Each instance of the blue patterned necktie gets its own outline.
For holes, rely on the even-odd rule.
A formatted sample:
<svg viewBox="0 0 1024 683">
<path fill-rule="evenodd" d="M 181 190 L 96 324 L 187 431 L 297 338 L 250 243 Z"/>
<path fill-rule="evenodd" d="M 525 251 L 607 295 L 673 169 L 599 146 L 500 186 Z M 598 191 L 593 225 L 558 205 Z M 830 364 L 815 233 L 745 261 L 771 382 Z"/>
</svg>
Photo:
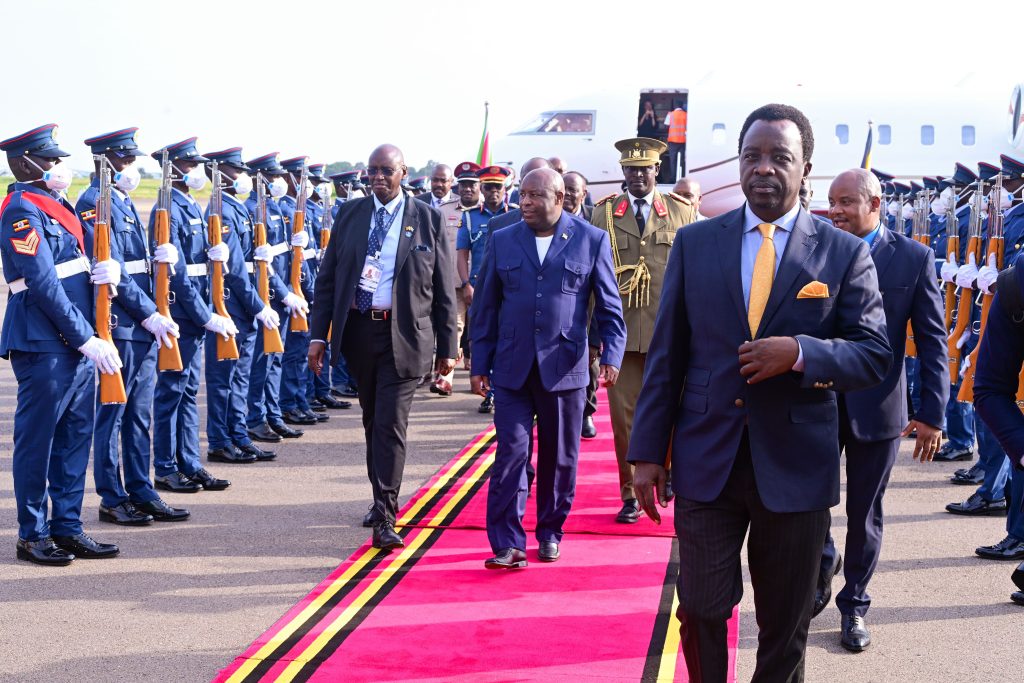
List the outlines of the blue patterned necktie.
<svg viewBox="0 0 1024 683">
<path fill-rule="evenodd" d="M 375 226 L 370 235 L 367 248 L 367 256 L 373 258 L 378 257 L 382 249 L 383 240 L 392 221 L 385 223 L 385 217 L 387 213 L 384 207 L 380 207 L 375 214 Z M 357 309 L 364 314 L 372 307 L 373 293 L 362 288 L 357 288 L 355 300 Z"/>
</svg>

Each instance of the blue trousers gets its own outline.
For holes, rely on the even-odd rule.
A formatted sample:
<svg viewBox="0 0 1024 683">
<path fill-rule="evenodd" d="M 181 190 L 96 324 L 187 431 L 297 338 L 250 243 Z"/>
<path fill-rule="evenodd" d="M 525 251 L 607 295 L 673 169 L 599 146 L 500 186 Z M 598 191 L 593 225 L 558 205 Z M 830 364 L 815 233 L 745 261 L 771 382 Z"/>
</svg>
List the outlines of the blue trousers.
<svg viewBox="0 0 1024 683">
<path fill-rule="evenodd" d="M 1007 522 L 1006 527 L 1007 533 L 1020 541 L 1024 541 L 1024 510 L 1021 505 L 1024 501 L 1024 472 L 1011 468 L 1010 473 Z"/>
<path fill-rule="evenodd" d="M 250 385 L 250 372 L 253 362 L 257 335 L 256 322 L 233 319 L 239 331 L 235 338 L 240 357 L 234 361 L 219 361 L 207 359 L 206 368 L 207 400 L 207 427 L 208 446 L 211 450 L 226 447 L 230 445 L 243 446 L 253 443 L 246 430 L 247 399 Z M 214 358 L 216 341 L 212 332 L 207 334 L 207 355 L 212 346 Z"/>
<path fill-rule="evenodd" d="M 200 469 L 198 396 L 202 361 L 201 351 L 205 337 L 201 335 L 183 335 L 177 340 L 183 367 L 183 371 L 164 371 L 158 373 L 154 395 L 154 440 L 153 449 L 154 469 L 157 476 L 166 477 L 180 471 L 187 475 L 192 475 Z"/>
<path fill-rule="evenodd" d="M 988 427 L 979 417 L 975 419 L 975 429 L 978 441 L 978 464 L 984 469 L 985 477 L 977 492 L 986 500 L 990 501 L 1002 499 L 1006 494 L 1006 487 L 1011 465 L 1009 460 L 999 443 Z"/>
<path fill-rule="evenodd" d="M 280 406 L 283 411 L 295 410 L 308 411 L 309 405 L 306 396 L 309 379 L 307 356 L 310 338 L 309 332 L 298 332 L 288 331 L 282 362 L 282 374 L 280 394 Z"/>
<path fill-rule="evenodd" d="M 94 477 L 97 491 L 104 506 L 112 507 L 130 500 L 138 504 L 155 500 L 158 496 L 150 480 L 150 432 L 156 375 L 157 345 L 155 341 L 134 341 L 114 339 L 123 365 L 121 373 L 125 386 L 127 400 L 125 404 L 101 405 L 97 394 L 94 434 Z"/>
<path fill-rule="evenodd" d="M 37 541 L 52 535 L 75 535 L 82 532 L 81 513 L 94 417 L 95 383 L 94 364 L 77 353 L 43 353 L 11 351 L 10 360 L 17 383 L 17 405 L 14 417 L 12 470 L 20 540 Z M 53 512 L 47 521 L 48 496 Z"/>
<path fill-rule="evenodd" d="M 537 465 L 536 486 L 537 522 L 536 537 L 539 542 L 560 542 L 563 534 L 562 527 L 569 514 L 574 497 L 578 456 L 586 387 L 552 392 L 544 388 L 535 365 L 522 388 L 514 390 L 495 386 L 495 422 L 497 446 L 490 478 L 487 503 L 487 535 L 494 553 L 509 548 L 526 549 L 526 533 L 522 523 L 528 497 L 527 466 L 529 462 L 534 415 L 537 419 Z"/>
<path fill-rule="evenodd" d="M 883 535 L 883 497 L 899 450 L 900 438 L 865 443 L 847 437 L 844 444 L 846 459 L 847 486 L 846 509 L 848 518 L 844 567 L 845 585 L 836 597 L 836 603 L 842 615 L 865 616 L 871 601 L 866 589 L 879 560 Z M 836 554 L 834 541 L 829 531 L 823 550 L 821 572 L 826 572 L 834 565 Z"/>
<path fill-rule="evenodd" d="M 920 394 L 921 392 L 919 370 L 919 360 L 915 357 L 905 357 L 905 369 L 908 391 L 910 398 L 910 414 L 915 416 L 920 409 Z"/>
<path fill-rule="evenodd" d="M 319 375 L 308 370 L 308 363 L 305 372 L 307 379 L 306 393 L 307 401 L 316 398 L 322 398 L 328 396 L 331 388 L 330 375 L 331 375 L 332 359 L 330 345 L 325 346 L 323 365 L 323 369 Z"/>
<path fill-rule="evenodd" d="M 956 449 L 974 449 L 975 435 L 975 421 L 973 404 L 961 402 L 956 399 L 960 386 L 960 380 L 957 378 L 957 383 L 952 386 L 945 413 L 947 438 Z"/>
<path fill-rule="evenodd" d="M 263 351 L 264 326 L 258 323 L 249 379 L 248 394 L 248 415 L 246 421 L 248 428 L 255 428 L 264 422 L 278 424 L 283 422 L 280 401 L 280 388 L 282 376 L 282 358 L 284 354 L 279 353 L 267 354 Z M 285 338 L 288 317 L 286 313 L 281 315 L 282 323 L 281 335 Z"/>
</svg>

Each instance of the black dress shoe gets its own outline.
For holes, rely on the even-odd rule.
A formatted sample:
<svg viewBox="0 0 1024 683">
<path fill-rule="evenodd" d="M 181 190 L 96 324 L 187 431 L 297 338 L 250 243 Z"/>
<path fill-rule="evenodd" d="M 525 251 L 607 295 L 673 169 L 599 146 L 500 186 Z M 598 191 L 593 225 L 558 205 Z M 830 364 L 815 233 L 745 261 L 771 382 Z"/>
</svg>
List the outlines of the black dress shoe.
<svg viewBox="0 0 1024 683">
<path fill-rule="evenodd" d="M 538 556 L 541 562 L 553 562 L 558 560 L 560 556 L 559 544 L 552 541 L 547 541 L 539 543 Z"/>
<path fill-rule="evenodd" d="M 250 464 L 256 462 L 256 458 L 251 455 L 241 452 L 233 446 L 226 446 L 228 447 L 219 448 L 208 451 L 207 458 L 209 462 L 219 462 L 231 464 Z"/>
<path fill-rule="evenodd" d="M 478 408 L 478 412 L 482 414 L 490 413 L 494 413 L 494 402 L 492 397 L 488 396 L 483 400 Z"/>
<path fill-rule="evenodd" d="M 975 551 L 977 555 L 985 559 L 1006 560 L 1019 560 L 1024 559 L 1024 542 L 1010 535 L 995 545 L 979 547 Z"/>
<path fill-rule="evenodd" d="M 316 416 L 312 417 L 308 416 L 297 408 L 292 410 L 283 412 L 283 418 L 286 423 L 296 425 L 313 425 L 317 423 Z M 287 438 L 287 434 L 280 434 L 283 436 Z M 274 429 L 273 424 L 270 429 Z"/>
<path fill-rule="evenodd" d="M 117 545 L 97 542 L 85 533 L 72 536 L 54 536 L 53 541 L 59 548 L 71 554 L 78 559 L 103 559 L 116 557 L 119 553 L 119 549 Z"/>
<path fill-rule="evenodd" d="M 1011 576 L 1011 579 L 1015 586 L 1024 591 L 1024 562 L 1022 562 L 1014 571 Z"/>
<path fill-rule="evenodd" d="M 948 441 L 944 446 L 937 451 L 933 457 L 934 461 L 941 462 L 968 461 L 972 459 L 973 455 L 973 450 L 969 448 L 962 449 L 953 447 Z"/>
<path fill-rule="evenodd" d="M 18 559 L 46 566 L 66 566 L 71 564 L 76 556 L 59 547 L 54 543 L 53 539 L 48 537 L 37 541 L 27 541 L 19 539 L 16 546 L 16 555 Z"/>
<path fill-rule="evenodd" d="M 250 444 L 236 445 L 233 447 L 241 454 L 253 458 L 253 461 L 271 461 L 276 459 L 276 453 L 268 450 L 262 449 L 251 443 Z"/>
<path fill-rule="evenodd" d="M 258 441 L 270 443 L 277 443 L 282 441 L 282 435 L 273 430 L 268 424 L 264 423 L 254 428 L 249 428 L 247 431 L 250 438 Z"/>
<path fill-rule="evenodd" d="M 174 492 L 185 493 L 195 493 L 201 490 L 202 486 L 181 472 L 177 471 L 167 477 L 155 477 L 155 488 Z"/>
<path fill-rule="evenodd" d="M 597 437 L 597 430 L 591 415 L 584 418 L 584 419 L 581 431 L 582 438 L 591 439 Z"/>
<path fill-rule="evenodd" d="M 303 413 L 308 417 L 312 418 L 317 423 L 327 422 L 330 418 L 329 414 L 319 413 L 313 412 L 311 408 Z"/>
<path fill-rule="evenodd" d="M 617 523 L 628 524 L 636 523 L 643 514 L 637 499 L 632 498 L 625 501 L 621 510 L 617 513 L 616 520 Z"/>
<path fill-rule="evenodd" d="M 841 571 L 842 565 L 842 557 L 837 551 L 836 561 L 831 570 L 819 574 L 818 584 L 816 589 L 812 612 L 812 618 L 821 613 L 827 606 L 831 600 L 832 592 L 832 580 Z"/>
<path fill-rule="evenodd" d="M 376 526 L 379 522 L 383 521 L 383 519 L 379 512 L 371 505 L 368 512 L 364 516 L 362 520 L 362 526 L 369 528 Z"/>
<path fill-rule="evenodd" d="M 230 486 L 231 482 L 228 480 L 216 478 L 209 472 L 201 467 L 197 472 L 193 473 L 190 478 L 197 483 L 204 489 L 210 491 L 219 491 L 224 490 Z"/>
<path fill-rule="evenodd" d="M 1024 606 L 1024 591 L 1017 591 L 1012 593 L 1010 597 L 1011 601 L 1016 604 Z"/>
<path fill-rule="evenodd" d="M 949 504 L 945 507 L 946 511 L 953 514 L 969 516 L 1001 516 L 1007 514 L 1007 506 L 1005 498 L 992 501 L 987 501 L 979 493 L 974 493 L 967 500 L 962 503 L 953 503 Z"/>
<path fill-rule="evenodd" d="M 282 422 L 278 423 L 271 423 L 268 425 L 270 430 L 280 437 L 287 438 L 298 438 L 304 435 L 304 431 L 300 429 L 293 429 Z M 313 422 L 315 425 L 315 420 Z"/>
<path fill-rule="evenodd" d="M 325 413 L 327 409 L 325 405 L 317 398 L 308 399 L 309 410 L 315 413 Z"/>
<path fill-rule="evenodd" d="M 127 526 L 141 526 L 148 525 L 154 521 L 153 516 L 137 509 L 135 505 L 128 500 L 116 506 L 108 507 L 101 504 L 99 508 L 99 520 Z"/>
<path fill-rule="evenodd" d="M 159 498 L 153 500 L 141 503 L 134 503 L 139 511 L 144 512 L 152 516 L 155 521 L 164 522 L 178 522 L 187 520 L 190 516 L 190 512 L 186 509 L 173 508 Z"/>
<path fill-rule="evenodd" d="M 372 546 L 379 549 L 390 550 L 405 547 L 404 542 L 400 535 L 396 533 L 391 523 L 384 521 L 378 521 L 374 527 L 372 538 Z"/>
<path fill-rule="evenodd" d="M 484 563 L 485 568 L 490 569 L 510 569 L 525 568 L 527 565 L 526 555 L 525 551 L 514 548 L 508 548 L 499 552 L 493 557 L 487 559 Z"/>
<path fill-rule="evenodd" d="M 330 390 L 330 395 L 340 398 L 358 398 L 358 391 L 352 385 L 345 385 L 339 388 Z M 345 400 L 341 402 L 347 403 Z"/>
<path fill-rule="evenodd" d="M 841 624 L 841 642 L 842 647 L 851 652 L 860 652 L 867 648 L 871 642 L 870 634 L 867 628 L 863 617 L 857 616 L 842 615 Z"/>
<path fill-rule="evenodd" d="M 969 468 L 959 468 L 954 472 L 954 476 L 962 477 L 975 476 L 979 474 L 983 474 L 984 470 L 980 463 L 976 463 Z"/>
<path fill-rule="evenodd" d="M 968 485 L 975 486 L 981 484 L 984 480 L 985 472 L 981 465 L 976 465 L 968 469 L 958 469 L 950 479 L 951 483 L 959 485 Z"/>
<path fill-rule="evenodd" d="M 324 407 L 331 409 L 351 409 L 352 403 L 348 401 L 340 400 L 328 394 L 328 395 L 316 398 Z"/>
</svg>

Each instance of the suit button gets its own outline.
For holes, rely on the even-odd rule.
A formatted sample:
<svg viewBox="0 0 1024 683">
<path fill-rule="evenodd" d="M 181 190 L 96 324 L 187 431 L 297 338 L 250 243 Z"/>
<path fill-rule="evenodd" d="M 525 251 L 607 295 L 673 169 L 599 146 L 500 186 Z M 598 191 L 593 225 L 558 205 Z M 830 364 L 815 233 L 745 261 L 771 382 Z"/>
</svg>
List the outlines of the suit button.
<svg viewBox="0 0 1024 683">
<path fill-rule="evenodd" d="M 542 296 L 542 294 L 541 293 L 537 293 L 536 296 L 537 298 L 541 298 Z"/>
<path fill-rule="evenodd" d="M 538 274 L 537 279 L 539 281 L 543 280 L 543 276 Z"/>
<path fill-rule="evenodd" d="M 743 400 L 744 399 L 738 398 L 734 401 L 734 405 L 739 408 L 743 408 L 745 404 Z"/>
<path fill-rule="evenodd" d="M 539 317 L 541 315 L 541 311 L 539 310 L 537 310 L 535 314 L 535 315 Z"/>
<path fill-rule="evenodd" d="M 640 244 L 641 246 L 645 246 L 646 245 L 646 241 L 645 240 L 641 240 Z"/>
<path fill-rule="evenodd" d="M 538 328 L 535 329 L 535 334 L 539 334 L 541 330 Z"/>
</svg>

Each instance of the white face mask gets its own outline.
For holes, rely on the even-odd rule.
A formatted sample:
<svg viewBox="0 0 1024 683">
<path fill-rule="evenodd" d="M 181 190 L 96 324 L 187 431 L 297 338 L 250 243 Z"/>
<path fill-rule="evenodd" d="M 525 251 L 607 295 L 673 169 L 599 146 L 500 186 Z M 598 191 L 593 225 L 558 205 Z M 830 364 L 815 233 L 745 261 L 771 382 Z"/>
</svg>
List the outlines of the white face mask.
<svg viewBox="0 0 1024 683">
<path fill-rule="evenodd" d="M 887 211 L 888 215 L 892 216 L 896 216 L 899 214 L 901 205 L 900 202 L 893 200 L 895 201 L 890 201 L 887 207 Z"/>
<path fill-rule="evenodd" d="M 243 195 L 251 193 L 253 189 L 253 182 L 251 177 L 245 173 L 241 173 L 233 182 L 232 187 L 237 195 Z"/>
<path fill-rule="evenodd" d="M 311 181 L 307 179 L 306 184 L 305 190 L 307 198 L 313 198 L 315 191 L 315 187 Z"/>
<path fill-rule="evenodd" d="M 203 164 L 197 164 L 194 168 L 186 173 L 183 172 L 175 166 L 175 170 L 182 174 L 182 180 L 191 190 L 201 190 L 205 185 L 207 181 Z"/>
<path fill-rule="evenodd" d="M 332 188 L 332 183 L 326 182 L 316 186 L 316 192 L 317 196 L 321 199 L 328 202 L 331 196 Z"/>
<path fill-rule="evenodd" d="M 1012 195 L 1004 188 L 1002 188 L 999 197 L 992 197 L 994 190 L 990 192 L 987 198 L 987 203 L 995 203 L 996 210 L 1008 209 L 1012 202 Z"/>
<path fill-rule="evenodd" d="M 41 179 L 45 184 L 48 189 L 61 192 L 70 187 L 72 180 L 72 173 L 70 167 L 66 164 L 58 162 L 49 170 L 44 170 L 29 157 L 25 155 L 26 160 L 42 173 Z"/>
<path fill-rule="evenodd" d="M 283 177 L 277 176 L 269 183 L 269 192 L 271 197 L 275 199 L 285 196 L 287 193 L 287 184 Z"/>
<path fill-rule="evenodd" d="M 915 215 L 916 211 L 912 204 L 903 204 L 902 215 L 904 219 L 911 219 Z"/>
<path fill-rule="evenodd" d="M 133 164 L 126 167 L 121 172 L 114 172 L 113 181 L 117 188 L 123 192 L 130 193 L 138 187 L 141 181 L 141 175 L 138 169 Z"/>
<path fill-rule="evenodd" d="M 948 202 L 944 197 L 940 197 L 933 200 L 930 205 L 930 209 L 931 213 L 939 215 L 944 214 L 948 209 Z"/>
</svg>

